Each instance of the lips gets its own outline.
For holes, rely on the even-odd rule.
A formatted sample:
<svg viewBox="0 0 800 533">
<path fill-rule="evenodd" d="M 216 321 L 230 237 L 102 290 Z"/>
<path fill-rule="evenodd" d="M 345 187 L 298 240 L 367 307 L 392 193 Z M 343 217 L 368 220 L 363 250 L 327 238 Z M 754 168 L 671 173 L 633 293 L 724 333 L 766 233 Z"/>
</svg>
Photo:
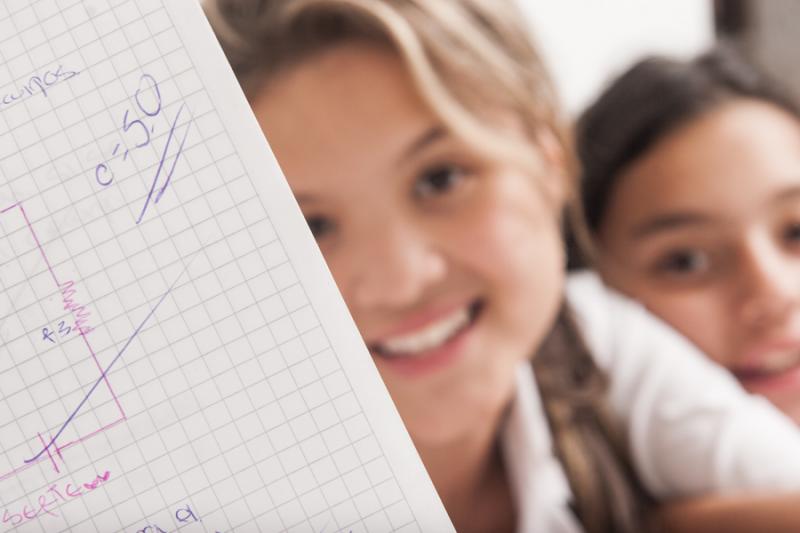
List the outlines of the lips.
<svg viewBox="0 0 800 533">
<path fill-rule="evenodd" d="M 759 365 L 746 368 L 740 368 L 734 369 L 734 374 L 741 379 L 754 379 L 771 376 L 783 373 L 794 368 L 800 364 L 800 353 L 787 354 L 781 355 L 764 361 Z"/>
<path fill-rule="evenodd" d="M 743 358 L 744 363 L 735 366 L 730 369 L 733 373 L 748 390 L 767 394 L 786 389 L 795 389 L 800 390 L 800 342 L 782 342 L 778 343 L 772 343 L 751 351 Z"/>
<path fill-rule="evenodd" d="M 479 300 L 441 312 L 429 313 L 413 317 L 397 328 L 394 334 L 386 335 L 378 341 L 370 344 L 370 350 L 383 369 L 406 379 L 416 379 L 435 374 L 461 360 L 474 344 L 476 325 L 481 317 L 484 306 Z"/>
<path fill-rule="evenodd" d="M 416 332 L 387 339 L 376 347 L 376 351 L 387 356 L 417 356 L 443 344 L 469 324 L 470 319 L 469 308 L 463 307 L 450 315 L 427 326 Z"/>
<path fill-rule="evenodd" d="M 413 328 L 401 328 L 404 332 L 385 336 L 379 341 L 370 344 L 370 349 L 374 354 L 388 358 L 422 358 L 434 351 L 446 345 L 474 323 L 482 307 L 478 300 L 469 304 L 462 305 L 447 312 L 438 314 L 435 318 L 428 320 Z"/>
</svg>

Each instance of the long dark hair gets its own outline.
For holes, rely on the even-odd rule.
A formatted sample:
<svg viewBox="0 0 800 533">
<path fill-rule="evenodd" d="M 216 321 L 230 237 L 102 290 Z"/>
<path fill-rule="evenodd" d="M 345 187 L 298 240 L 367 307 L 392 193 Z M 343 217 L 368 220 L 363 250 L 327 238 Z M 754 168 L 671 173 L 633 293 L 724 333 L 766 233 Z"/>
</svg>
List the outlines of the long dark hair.
<svg viewBox="0 0 800 533">
<path fill-rule="evenodd" d="M 587 228 L 574 228 L 570 257 L 571 267 L 584 266 L 591 255 L 591 243 L 582 242 L 582 255 L 575 246 L 576 237 L 582 229 L 591 238 L 598 230 L 617 180 L 624 170 L 675 129 L 733 99 L 750 98 L 771 103 L 800 118 L 798 106 L 782 88 L 761 71 L 747 62 L 729 45 L 721 44 L 690 62 L 657 57 L 648 57 L 638 62 L 613 82 L 597 100 L 579 118 L 576 128 L 576 146 L 582 170 L 580 182 L 579 206 L 572 207 L 581 209 Z"/>
</svg>

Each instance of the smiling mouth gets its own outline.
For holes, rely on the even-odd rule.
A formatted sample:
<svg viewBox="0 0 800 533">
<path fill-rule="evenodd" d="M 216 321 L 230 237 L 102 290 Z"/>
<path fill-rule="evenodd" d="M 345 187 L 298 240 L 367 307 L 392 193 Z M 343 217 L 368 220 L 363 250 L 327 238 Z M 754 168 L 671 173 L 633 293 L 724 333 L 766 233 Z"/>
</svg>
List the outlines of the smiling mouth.
<svg viewBox="0 0 800 533">
<path fill-rule="evenodd" d="M 370 351 L 376 355 L 388 358 L 421 358 L 432 351 L 445 345 L 463 332 L 476 322 L 484 307 L 483 302 L 475 301 L 469 305 L 465 306 L 434 322 L 412 333 L 394 336 L 369 346 Z"/>
<path fill-rule="evenodd" d="M 743 382 L 756 382 L 780 376 L 800 366 L 800 351 L 797 350 L 774 357 L 766 358 L 760 364 L 743 368 L 734 368 L 732 371 L 736 378 Z"/>
</svg>

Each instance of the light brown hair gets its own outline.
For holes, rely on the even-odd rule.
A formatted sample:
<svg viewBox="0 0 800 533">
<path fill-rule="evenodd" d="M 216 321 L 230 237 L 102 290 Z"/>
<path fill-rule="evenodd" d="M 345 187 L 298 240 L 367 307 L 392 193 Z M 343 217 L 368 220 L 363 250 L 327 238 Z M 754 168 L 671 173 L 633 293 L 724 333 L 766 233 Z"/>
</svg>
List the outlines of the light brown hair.
<svg viewBox="0 0 800 533">
<path fill-rule="evenodd" d="M 575 175 L 569 133 L 548 74 L 530 39 L 530 33 L 514 2 L 499 0 L 413 0 L 391 1 L 359 0 L 210 0 L 205 3 L 207 13 L 246 95 L 252 100 L 264 86 L 280 72 L 340 43 L 359 41 L 388 48 L 397 53 L 407 68 L 422 99 L 453 135 L 494 156 L 518 162 L 534 170 L 542 164 L 533 142 L 524 141 L 498 127 L 485 113 L 500 110 L 517 119 L 531 141 L 545 135 L 557 141 L 569 167 L 565 174 L 537 172 L 546 179 L 561 179 Z"/>
<path fill-rule="evenodd" d="M 545 192 L 554 180 L 569 180 L 576 175 L 569 136 L 551 81 L 531 39 L 529 28 L 514 2 L 510 0 L 206 0 L 206 11 L 245 93 L 251 100 L 280 73 L 342 43 L 363 42 L 393 51 L 402 59 L 421 97 L 452 134 L 494 157 L 516 162 L 541 178 Z M 574 507 L 588 532 L 617 531 L 644 531 L 641 521 L 644 500 L 626 462 L 624 449 L 603 408 L 606 380 L 594 363 L 564 311 L 537 355 L 535 368 L 554 439 L 575 496 Z M 541 141 L 545 136 L 558 142 L 566 172 L 542 172 Z M 487 114 L 499 112 L 518 120 L 528 138 L 510 135 Z"/>
</svg>

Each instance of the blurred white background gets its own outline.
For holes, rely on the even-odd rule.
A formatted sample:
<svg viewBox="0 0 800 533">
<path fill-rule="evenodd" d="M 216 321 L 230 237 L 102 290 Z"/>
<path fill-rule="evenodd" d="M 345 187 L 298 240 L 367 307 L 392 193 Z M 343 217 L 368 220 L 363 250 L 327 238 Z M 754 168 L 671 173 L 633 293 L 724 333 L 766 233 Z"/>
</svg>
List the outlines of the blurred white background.
<svg viewBox="0 0 800 533">
<path fill-rule="evenodd" d="M 529 17 L 538 43 L 553 76 L 565 107 L 570 114 L 575 115 L 614 77 L 643 55 L 653 53 L 684 58 L 693 56 L 711 45 L 714 40 L 713 4 L 708 0 L 519 0 Z"/>
<path fill-rule="evenodd" d="M 800 34 L 796 30 L 800 21 L 800 0 L 517 0 L 530 20 L 535 38 L 554 78 L 562 100 L 568 112 L 575 116 L 598 95 L 608 82 L 644 55 L 657 54 L 683 58 L 691 57 L 711 46 L 719 34 L 737 45 L 745 57 L 759 66 L 793 91 L 796 98 L 800 101 L 800 70 L 797 66 L 796 50 L 800 49 Z"/>
</svg>

